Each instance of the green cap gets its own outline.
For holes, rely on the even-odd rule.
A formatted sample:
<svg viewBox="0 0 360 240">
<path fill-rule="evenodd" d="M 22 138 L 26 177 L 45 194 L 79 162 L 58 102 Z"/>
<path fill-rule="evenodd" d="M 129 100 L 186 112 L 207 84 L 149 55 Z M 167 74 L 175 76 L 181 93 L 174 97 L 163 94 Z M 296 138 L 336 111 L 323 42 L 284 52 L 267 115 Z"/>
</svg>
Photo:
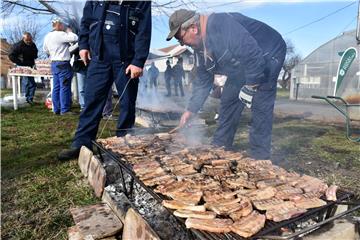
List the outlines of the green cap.
<svg viewBox="0 0 360 240">
<path fill-rule="evenodd" d="M 196 12 L 184 9 L 181 9 L 176 11 L 170 16 L 169 21 L 169 25 L 170 33 L 169 33 L 167 38 L 165 39 L 168 41 L 172 39 L 178 31 L 183 23 L 185 22 L 194 16 Z"/>
</svg>

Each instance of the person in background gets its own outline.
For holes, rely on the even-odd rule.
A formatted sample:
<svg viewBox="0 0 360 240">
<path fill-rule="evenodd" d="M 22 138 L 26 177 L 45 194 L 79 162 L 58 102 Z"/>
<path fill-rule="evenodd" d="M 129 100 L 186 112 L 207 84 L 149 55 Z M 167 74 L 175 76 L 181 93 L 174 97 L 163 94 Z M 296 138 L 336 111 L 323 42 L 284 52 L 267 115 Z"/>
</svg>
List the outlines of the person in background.
<svg viewBox="0 0 360 240">
<path fill-rule="evenodd" d="M 148 73 L 147 66 L 144 66 L 143 70 L 143 74 L 142 75 L 139 79 L 139 95 L 141 96 L 145 96 L 148 82 Z"/>
<path fill-rule="evenodd" d="M 169 22 L 170 32 L 167 41 L 174 37 L 182 44 L 190 46 L 194 49 L 197 77 L 193 82 L 192 95 L 186 110 L 180 120 L 179 127 L 184 127 L 194 114 L 198 112 L 208 97 L 214 81 L 214 74 L 226 75 L 227 79 L 221 97 L 218 126 L 214 134 L 213 145 L 232 149 L 234 138 L 244 107 L 251 109 L 251 124 L 249 134 L 250 149 L 249 153 L 252 158 L 259 159 L 269 159 L 271 155 L 271 139 L 274 103 L 276 97 L 277 79 L 286 55 L 286 45 L 281 35 L 275 30 L 263 22 L 250 18 L 239 13 L 214 13 L 210 15 L 203 15 L 189 10 L 181 9 L 174 12 L 171 16 Z"/>
<path fill-rule="evenodd" d="M 71 83 L 73 75 L 72 68 L 70 64 L 70 50 L 69 52 L 70 43 L 74 43 L 78 40 L 78 36 L 72 32 L 70 28 L 65 29 L 63 22 L 59 18 L 55 18 L 52 22 L 53 31 L 52 31 L 46 35 L 44 40 L 43 49 L 50 57 L 51 61 L 51 68 L 53 76 L 53 89 L 52 94 L 53 110 L 54 114 L 60 115 L 74 114 L 70 111 L 71 107 Z"/>
<path fill-rule="evenodd" d="M 148 77 L 150 82 L 149 83 L 150 88 L 155 87 L 153 88 L 157 89 L 157 79 L 159 75 L 159 71 L 157 67 L 156 67 L 154 62 L 152 62 L 150 68 L 148 70 Z"/>
<path fill-rule="evenodd" d="M 35 60 L 38 56 L 38 50 L 36 45 L 33 41 L 32 36 L 29 32 L 24 32 L 22 40 L 15 44 L 14 45 L 9 54 L 9 59 L 17 65 L 20 66 L 25 66 L 33 68 L 35 67 Z M 22 92 L 25 93 L 26 103 L 33 104 L 33 99 L 35 94 L 36 86 L 35 82 L 34 77 L 22 77 Z"/>
<path fill-rule="evenodd" d="M 166 69 L 164 73 L 165 77 L 165 85 L 167 90 L 167 94 L 166 97 L 170 97 L 171 95 L 171 84 L 172 72 L 172 68 L 170 64 L 170 62 L 168 59 L 166 62 Z"/>
<path fill-rule="evenodd" d="M 87 67 L 81 59 L 79 55 L 79 50 L 78 43 L 77 43 L 72 46 L 69 49 L 72 56 L 73 54 L 73 61 L 74 59 L 72 66 L 73 71 L 76 73 L 77 83 L 78 95 L 79 99 L 80 111 L 84 110 L 85 104 L 85 98 L 84 100 L 85 92 L 85 85 L 86 81 Z"/>
<path fill-rule="evenodd" d="M 79 47 L 80 45 L 80 56 L 84 63 L 89 64 L 87 75 L 85 93 L 85 107 L 80 116 L 78 127 L 73 140 L 71 147 L 60 152 L 57 158 L 61 161 L 70 160 L 78 157 L 80 149 L 83 145 L 92 150 L 92 142 L 96 137 L 104 106 L 111 86 L 115 82 L 118 91 L 120 103 L 119 107 L 120 111 L 117 126 L 116 136 L 121 137 L 126 135 L 134 125 L 135 121 L 135 111 L 139 78 L 149 53 L 151 34 L 151 1 L 86 1 L 83 11 L 83 15 L 81 21 Z"/>
<path fill-rule="evenodd" d="M 173 75 L 175 91 L 175 96 L 179 96 L 178 93 L 178 88 L 179 88 L 181 96 L 183 97 L 184 96 L 183 83 L 183 78 L 185 78 L 185 73 L 183 67 L 183 60 L 180 56 L 175 66 L 173 68 Z"/>
</svg>

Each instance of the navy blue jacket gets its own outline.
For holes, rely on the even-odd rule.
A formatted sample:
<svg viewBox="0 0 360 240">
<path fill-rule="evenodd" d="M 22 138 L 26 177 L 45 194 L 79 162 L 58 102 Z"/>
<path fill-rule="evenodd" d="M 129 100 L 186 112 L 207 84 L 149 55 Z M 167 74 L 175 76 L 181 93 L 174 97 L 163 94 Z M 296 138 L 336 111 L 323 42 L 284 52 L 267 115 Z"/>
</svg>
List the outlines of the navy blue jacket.
<svg viewBox="0 0 360 240">
<path fill-rule="evenodd" d="M 129 63 L 142 68 L 147 58 L 149 51 L 151 35 L 151 1 L 123 1 L 121 4 L 121 11 L 119 16 L 121 25 L 119 33 L 117 34 L 120 47 L 121 56 L 122 60 Z M 79 38 L 79 50 L 85 49 L 90 50 L 92 58 L 102 59 L 103 29 L 107 10 L 109 6 L 109 1 L 87 1 L 83 10 L 83 16 L 81 22 Z"/>
<path fill-rule="evenodd" d="M 262 22 L 245 16 L 239 13 L 214 13 L 209 16 L 207 24 L 205 42 L 206 54 L 201 50 L 195 50 L 195 58 L 197 77 L 193 82 L 193 92 L 187 109 L 192 112 L 196 113 L 201 108 L 210 92 L 213 84 L 214 74 L 226 75 L 230 81 L 236 80 L 242 85 L 246 84 L 251 85 L 265 83 L 267 79 L 268 62 L 272 57 L 280 55 L 286 51 L 286 45 L 281 35 L 274 29 Z"/>
</svg>

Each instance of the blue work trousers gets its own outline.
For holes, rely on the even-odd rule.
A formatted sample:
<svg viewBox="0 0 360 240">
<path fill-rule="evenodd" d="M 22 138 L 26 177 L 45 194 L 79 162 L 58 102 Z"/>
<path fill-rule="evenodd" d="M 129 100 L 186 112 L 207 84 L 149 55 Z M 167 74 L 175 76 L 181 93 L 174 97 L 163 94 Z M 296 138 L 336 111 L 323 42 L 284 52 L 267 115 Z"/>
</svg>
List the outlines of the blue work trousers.
<svg viewBox="0 0 360 240">
<path fill-rule="evenodd" d="M 25 83 L 26 81 L 25 88 L 25 93 L 26 101 L 28 101 L 32 102 L 34 97 L 36 88 L 36 84 L 34 78 L 35 77 L 22 77 L 25 78 Z"/>
<path fill-rule="evenodd" d="M 249 150 L 250 156 L 256 159 L 269 159 L 271 156 L 271 139 L 273 119 L 273 113 L 277 87 L 277 79 L 284 60 L 285 54 L 282 54 L 277 57 L 274 57 L 269 60 L 266 76 L 268 81 L 260 85 L 252 101 L 251 114 L 251 118 L 249 134 L 250 152 Z M 213 144 L 217 146 L 222 146 L 231 150 L 236 131 L 238 127 L 243 109 L 245 105 L 239 100 L 239 92 L 244 83 L 241 84 L 239 80 L 234 78 L 228 78 L 222 93 L 220 106 L 218 127 L 214 135 Z"/>
<path fill-rule="evenodd" d="M 81 110 L 83 110 L 85 106 L 85 99 L 84 101 L 85 93 L 86 75 L 86 71 L 81 71 L 76 73 L 78 88 L 79 103 Z"/>
<path fill-rule="evenodd" d="M 57 114 L 62 114 L 70 111 L 71 105 L 71 84 L 73 73 L 70 63 L 67 61 L 55 61 L 51 63 L 51 68 L 53 76 L 53 87 L 52 96 L 53 108 L 53 112 Z"/>
<path fill-rule="evenodd" d="M 132 79 L 129 81 L 129 77 L 124 73 L 127 65 L 120 61 L 116 61 L 98 60 L 93 58 L 90 63 L 87 74 L 87 82 L 85 88 L 85 109 L 81 112 L 77 130 L 73 142 L 72 147 L 78 148 L 84 145 L 85 146 L 91 149 L 92 145 L 91 141 L 96 139 L 96 136 L 104 107 L 108 96 L 109 91 L 114 81 L 120 96 L 124 92 L 120 101 L 120 112 L 117 125 L 116 136 L 125 136 L 129 129 L 133 127 L 135 122 L 135 108 L 138 86 L 138 79 Z M 125 90 L 125 87 L 128 81 L 130 82 Z"/>
</svg>

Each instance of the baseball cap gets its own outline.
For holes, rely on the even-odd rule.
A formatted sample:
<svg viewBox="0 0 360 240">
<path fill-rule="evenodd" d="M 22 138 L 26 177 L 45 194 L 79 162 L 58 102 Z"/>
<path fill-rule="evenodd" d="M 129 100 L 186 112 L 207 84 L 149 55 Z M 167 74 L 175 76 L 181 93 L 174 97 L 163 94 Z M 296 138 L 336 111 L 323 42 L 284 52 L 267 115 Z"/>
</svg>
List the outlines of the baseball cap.
<svg viewBox="0 0 360 240">
<path fill-rule="evenodd" d="M 169 26 L 170 32 L 167 37 L 166 40 L 168 41 L 172 39 L 178 31 L 180 29 L 181 25 L 194 16 L 196 12 L 194 11 L 183 9 L 179 9 L 181 10 L 177 10 L 170 16 L 169 21 Z"/>
<path fill-rule="evenodd" d="M 52 20 L 53 25 L 55 23 L 59 23 L 57 22 L 62 23 L 62 20 L 59 18 L 57 17 L 53 19 Z"/>
</svg>

